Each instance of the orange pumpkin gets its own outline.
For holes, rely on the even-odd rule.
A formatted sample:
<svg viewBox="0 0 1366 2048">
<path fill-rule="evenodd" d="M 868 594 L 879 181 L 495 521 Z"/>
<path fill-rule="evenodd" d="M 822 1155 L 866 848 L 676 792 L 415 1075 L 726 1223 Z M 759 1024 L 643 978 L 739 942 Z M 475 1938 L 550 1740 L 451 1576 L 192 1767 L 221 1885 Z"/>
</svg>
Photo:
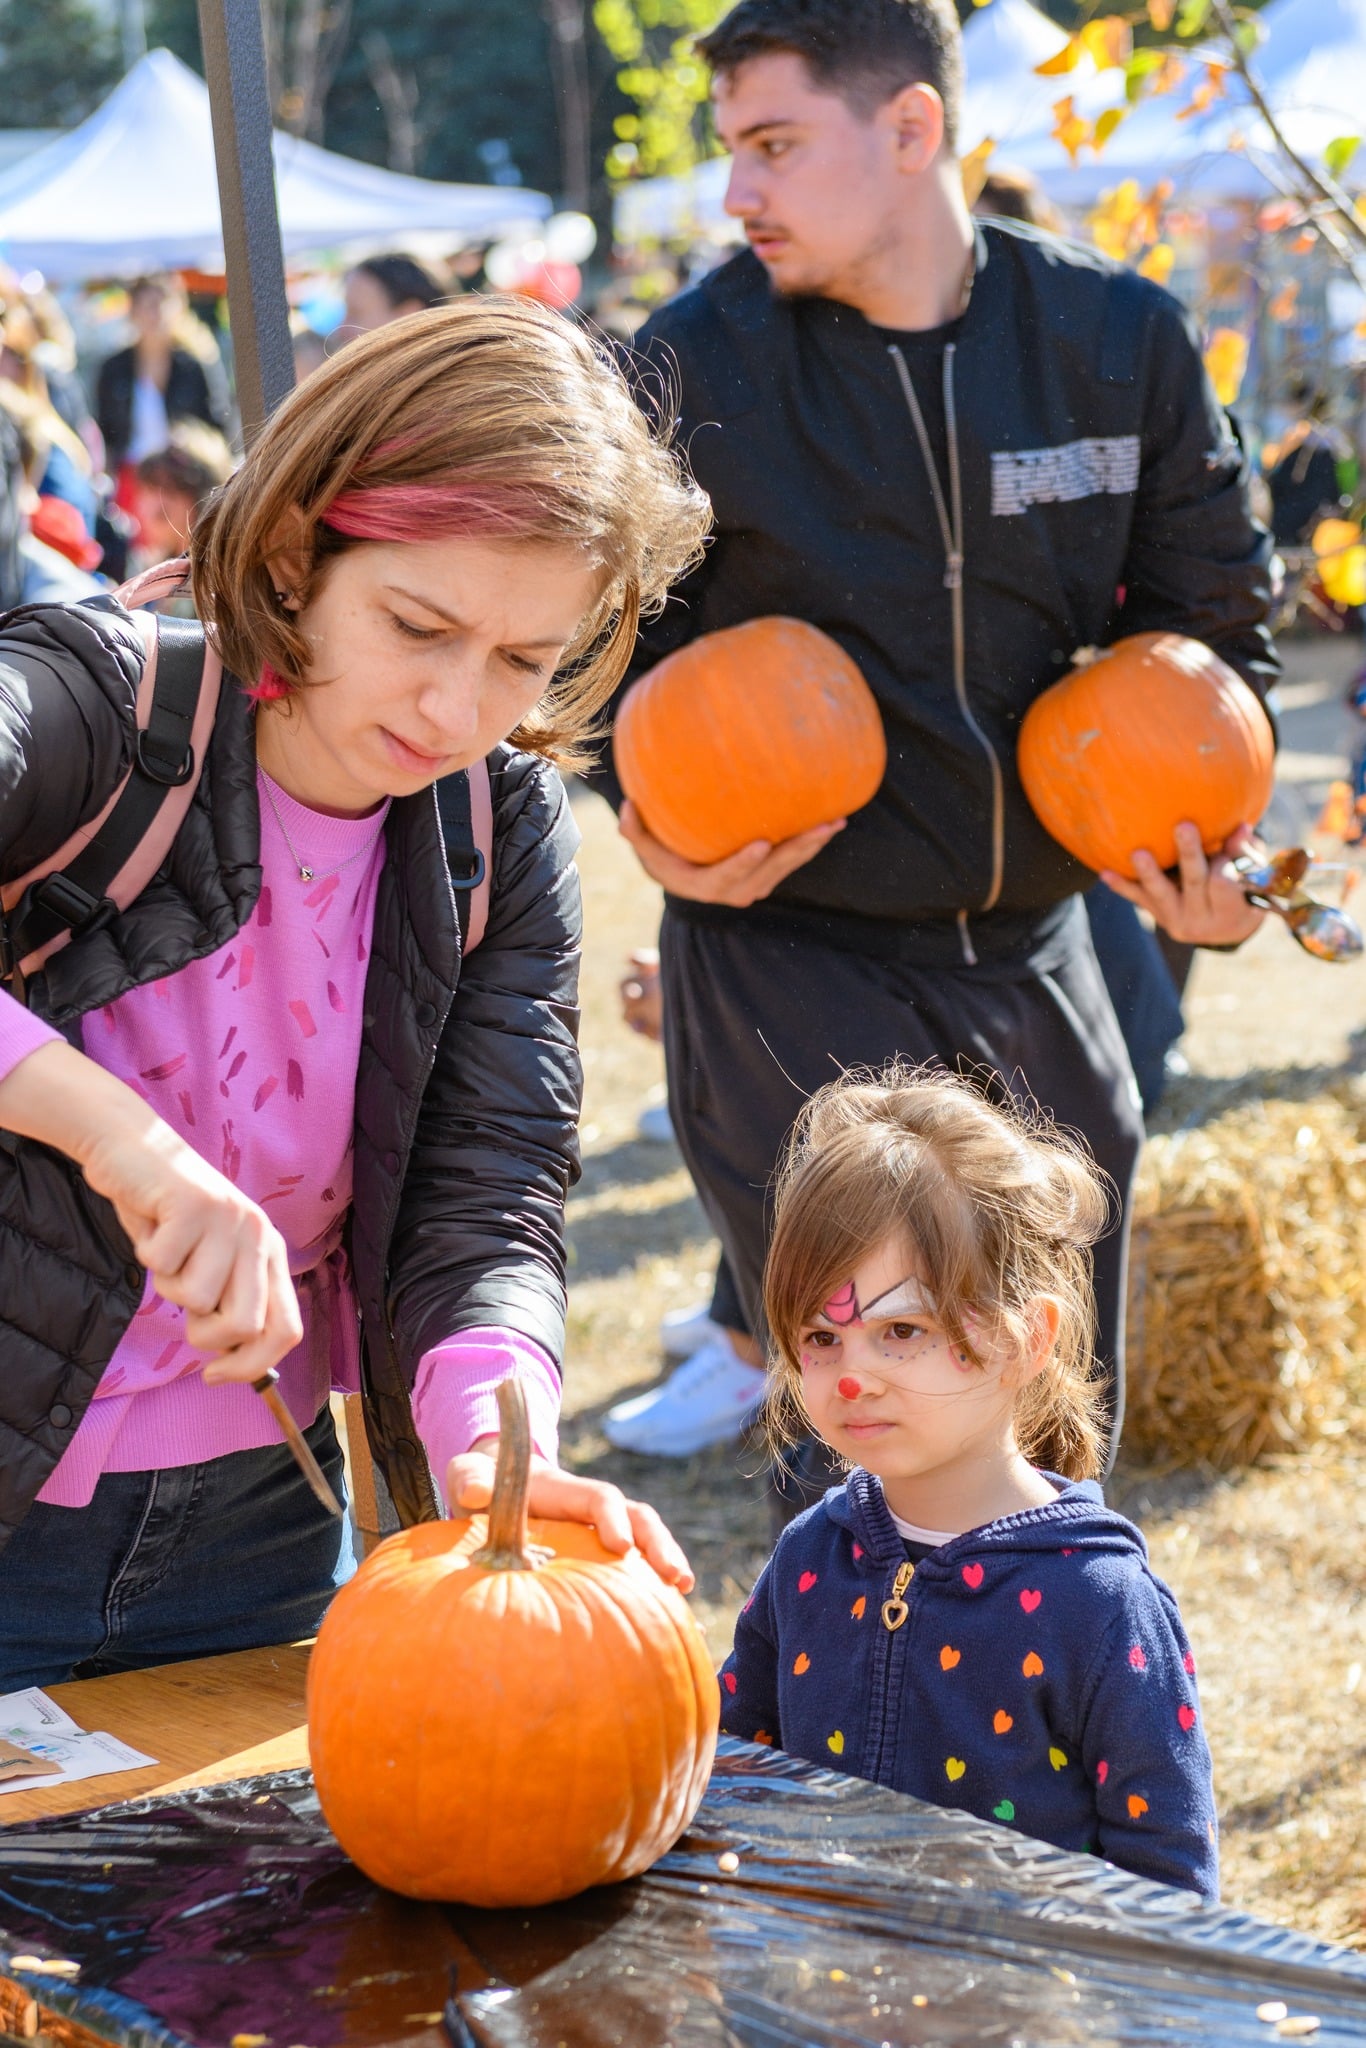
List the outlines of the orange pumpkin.
<svg viewBox="0 0 1366 2048">
<path fill-rule="evenodd" d="M 1275 749 L 1269 719 L 1249 686 L 1202 642 L 1172 633 L 1147 633 L 1127 637 L 1074 668 L 1034 702 L 1023 721 L 1018 744 L 1019 775 L 1034 810 L 1049 833 L 1086 866 L 1134 877 L 1132 854 L 1146 848 L 1164 869 L 1177 863 L 1174 826 L 1186 820 L 1198 825 L 1207 854 L 1219 849 L 1239 824 L 1257 822 L 1271 798 Z"/>
<path fill-rule="evenodd" d="M 498 1388 L 502 1427 L 495 1492 L 489 1515 L 413 1527 L 382 1543 L 338 1595 L 322 1623 L 308 1674 L 308 1723 L 312 1765 L 323 1814 L 344 1850 L 375 1882 L 407 1895 L 489 1907 L 534 1906 L 640 1873 L 671 1847 L 695 1813 L 709 1776 L 719 1721 L 719 1691 L 706 1646 L 684 1600 L 636 1553 L 611 1556 L 586 1524 L 526 1520 L 530 1440 L 524 1392 L 511 1380 Z"/>
<path fill-rule="evenodd" d="M 638 680 L 623 702 L 614 730 L 614 756 L 621 783 L 649 830 L 673 851 L 691 862 L 711 864 L 758 840 L 780 841 L 858 810 L 874 796 L 886 769 L 886 743 L 878 707 L 858 667 L 834 640 L 807 622 L 768 616 L 706 635 L 670 656 Z"/>
</svg>

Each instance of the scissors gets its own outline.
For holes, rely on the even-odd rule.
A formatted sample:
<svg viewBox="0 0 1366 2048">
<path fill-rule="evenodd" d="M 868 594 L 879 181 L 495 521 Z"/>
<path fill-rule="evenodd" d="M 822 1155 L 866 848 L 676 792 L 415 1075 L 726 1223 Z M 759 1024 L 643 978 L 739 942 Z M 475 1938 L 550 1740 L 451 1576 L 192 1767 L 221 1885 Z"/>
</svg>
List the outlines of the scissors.
<svg viewBox="0 0 1366 2048">
<path fill-rule="evenodd" d="M 1247 854 L 1233 862 L 1248 901 L 1256 907 L 1280 915 L 1301 947 L 1318 959 L 1340 963 L 1356 958 L 1363 952 L 1363 934 L 1354 920 L 1343 909 L 1318 902 L 1309 895 L 1305 882 L 1342 871 L 1316 863 L 1308 849 L 1301 847 L 1280 850 L 1265 857 Z"/>
</svg>

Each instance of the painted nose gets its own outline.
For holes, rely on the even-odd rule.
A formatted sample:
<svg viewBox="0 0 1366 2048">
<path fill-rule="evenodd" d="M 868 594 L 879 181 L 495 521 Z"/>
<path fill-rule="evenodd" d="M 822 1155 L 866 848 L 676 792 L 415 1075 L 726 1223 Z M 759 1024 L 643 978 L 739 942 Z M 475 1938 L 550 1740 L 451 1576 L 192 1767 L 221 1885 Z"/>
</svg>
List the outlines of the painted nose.
<svg viewBox="0 0 1366 2048">
<path fill-rule="evenodd" d="M 847 1400 L 852 1401 L 860 1397 L 863 1390 L 861 1384 L 856 1378 L 847 1375 L 840 1378 L 837 1384 L 837 1391 L 839 1395 Z"/>
</svg>

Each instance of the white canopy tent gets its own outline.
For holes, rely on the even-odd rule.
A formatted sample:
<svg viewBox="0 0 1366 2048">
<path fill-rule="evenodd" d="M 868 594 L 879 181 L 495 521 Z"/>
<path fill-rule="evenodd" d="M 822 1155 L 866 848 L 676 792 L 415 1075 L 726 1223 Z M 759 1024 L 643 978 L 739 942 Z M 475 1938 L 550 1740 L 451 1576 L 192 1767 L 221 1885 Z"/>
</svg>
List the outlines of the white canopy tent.
<svg viewBox="0 0 1366 2048">
<path fill-rule="evenodd" d="M 0 255 L 18 271 L 39 270 L 58 284 L 164 268 L 218 269 L 222 263 L 222 237 L 208 93 L 203 81 L 164 48 L 143 57 L 88 120 L 0 176 Z M 442 183 L 389 172 L 277 132 L 274 141 L 277 193 L 286 256 L 364 241 L 373 243 L 422 232 L 439 232 L 458 242 L 493 239 L 543 221 L 553 209 L 547 196 L 523 189 Z"/>
</svg>

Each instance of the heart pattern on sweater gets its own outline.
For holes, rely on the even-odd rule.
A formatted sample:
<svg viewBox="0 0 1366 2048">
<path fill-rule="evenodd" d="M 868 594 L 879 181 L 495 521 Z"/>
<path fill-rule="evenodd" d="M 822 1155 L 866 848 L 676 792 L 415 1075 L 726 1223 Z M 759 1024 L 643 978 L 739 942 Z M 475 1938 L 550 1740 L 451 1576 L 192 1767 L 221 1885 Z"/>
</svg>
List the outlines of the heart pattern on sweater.
<svg viewBox="0 0 1366 2048">
<path fill-rule="evenodd" d="M 1024 1676 L 1031 1677 L 1042 1675 L 1044 1668 L 1042 1659 L 1032 1650 L 1027 1654 L 1022 1663 L 1022 1671 Z"/>
<path fill-rule="evenodd" d="M 811 1661 L 807 1653 L 801 1651 L 796 1658 L 793 1665 L 793 1674 L 799 1676 L 804 1675 L 810 1668 Z"/>
<path fill-rule="evenodd" d="M 1013 1717 L 1001 1708 L 994 1714 L 993 1725 L 994 1731 L 999 1735 L 1009 1732 L 1014 1724 Z"/>
<path fill-rule="evenodd" d="M 966 1770 L 966 1764 L 964 1760 L 954 1757 L 948 1757 L 945 1763 L 946 1774 L 951 1782 L 956 1782 L 962 1778 Z"/>
<path fill-rule="evenodd" d="M 1019 1602 L 1023 1610 L 1027 1613 L 1033 1614 L 1041 1604 L 1042 1594 L 1040 1590 L 1030 1589 L 1023 1589 L 1019 1595 Z"/>
<path fill-rule="evenodd" d="M 939 1661 L 942 1669 L 946 1672 L 956 1667 L 961 1660 L 961 1652 L 949 1645 L 945 1645 L 941 1648 Z"/>
<path fill-rule="evenodd" d="M 1187 1703 L 1183 1703 L 1178 1707 L 1177 1714 L 1178 1722 L 1183 1731 L 1188 1732 L 1194 1727 L 1197 1719 L 1197 1711 Z"/>
<path fill-rule="evenodd" d="M 973 1590 L 979 1589 L 983 1583 L 984 1573 L 984 1567 L 980 1562 L 962 1566 L 961 1572 L 962 1580 Z"/>
</svg>

